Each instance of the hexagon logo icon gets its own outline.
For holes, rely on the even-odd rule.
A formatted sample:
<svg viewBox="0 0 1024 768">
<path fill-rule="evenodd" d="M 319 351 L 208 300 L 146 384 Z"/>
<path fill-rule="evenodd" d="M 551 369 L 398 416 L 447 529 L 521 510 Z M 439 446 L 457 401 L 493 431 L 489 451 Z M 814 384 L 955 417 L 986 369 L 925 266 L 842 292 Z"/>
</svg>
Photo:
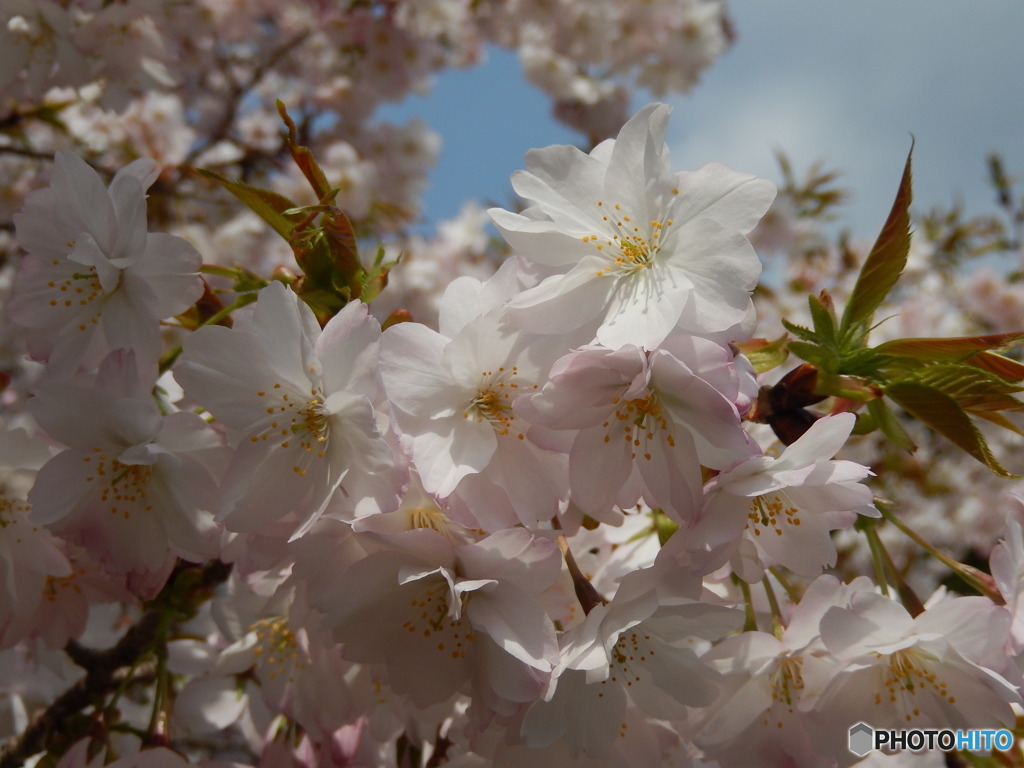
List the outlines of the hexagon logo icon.
<svg viewBox="0 0 1024 768">
<path fill-rule="evenodd" d="M 860 757 L 864 756 L 873 750 L 873 728 L 865 723 L 860 722 L 849 729 L 848 746 L 850 752 Z"/>
</svg>

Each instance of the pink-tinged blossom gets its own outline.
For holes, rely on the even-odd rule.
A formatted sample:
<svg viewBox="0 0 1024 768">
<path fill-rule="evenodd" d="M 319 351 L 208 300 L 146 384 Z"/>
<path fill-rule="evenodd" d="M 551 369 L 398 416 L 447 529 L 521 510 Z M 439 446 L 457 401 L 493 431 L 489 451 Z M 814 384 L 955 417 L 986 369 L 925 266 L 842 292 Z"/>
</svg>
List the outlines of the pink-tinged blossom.
<svg viewBox="0 0 1024 768">
<path fill-rule="evenodd" d="M 561 662 L 543 700 L 534 703 L 523 720 L 522 735 L 531 747 L 547 747 L 563 739 L 574 756 L 602 757 L 623 736 L 627 710 L 634 708 L 653 718 L 663 720 L 682 720 L 689 706 L 703 706 L 716 699 L 719 674 L 699 660 L 691 646 L 696 639 L 716 640 L 739 627 L 743 615 L 730 608 L 700 601 L 701 582 L 681 569 L 652 568 L 631 572 L 623 580 L 611 603 L 595 605 L 583 621 L 560 636 Z"/>
<path fill-rule="evenodd" d="M 301 531 L 313 522 L 341 490 L 340 513 L 351 516 L 396 508 L 403 478 L 395 469 L 391 448 L 382 434 L 381 394 L 377 364 L 380 327 L 360 301 L 349 303 L 321 330 L 311 310 L 299 297 L 278 282 L 263 289 L 247 322 L 241 317 L 232 329 L 206 326 L 188 337 L 175 375 L 190 397 L 204 405 L 228 430 L 229 439 L 237 448 L 223 480 L 220 517 L 231 531 L 252 532 L 295 512 Z"/>
<path fill-rule="evenodd" d="M 549 382 L 538 393 L 524 397 L 516 407 L 527 421 L 545 429 L 530 435 L 544 446 L 569 445 L 569 484 L 573 502 L 587 514 L 601 520 L 613 505 L 628 509 L 642 498 L 649 506 L 662 508 L 679 521 L 694 519 L 700 507 L 701 465 L 723 469 L 752 454 L 757 449 L 742 427 L 736 402 L 748 403 L 755 385 L 748 369 L 732 366 L 732 355 L 726 348 L 706 339 L 676 335 L 649 353 L 630 344 L 615 350 L 588 346 L 564 356 L 552 366 Z"/>
<path fill-rule="evenodd" d="M 0 492 L 0 594 L 4 595 L 0 602 L 0 648 L 9 648 L 29 634 L 34 629 L 36 613 L 47 598 L 47 588 L 49 579 L 67 577 L 72 574 L 71 566 L 61 548 L 59 540 L 47 531 L 29 520 L 27 504 Z"/>
<path fill-rule="evenodd" d="M 155 575 L 172 566 L 176 556 L 198 563 L 217 554 L 219 533 L 211 515 L 217 505 L 216 469 L 224 450 L 216 433 L 196 414 L 180 412 L 162 416 L 150 386 L 140 378 L 132 353 L 122 350 L 107 356 L 94 376 L 82 374 L 68 381 L 45 379 L 38 387 L 29 407 L 49 437 L 68 446 L 41 468 L 29 497 L 33 518 L 75 541 L 115 572 Z"/>
<path fill-rule="evenodd" d="M 47 603 L 52 600 L 50 587 L 54 580 L 71 576 L 72 568 L 61 541 L 29 518 L 30 507 L 23 498 L 38 468 L 48 460 L 51 454 L 49 447 L 34 439 L 23 428 L 10 428 L 0 422 L 0 596 L 0 649 L 10 648 L 22 639 L 40 634 L 46 627 Z"/>
<path fill-rule="evenodd" d="M 529 151 L 526 170 L 512 176 L 515 191 L 535 204 L 521 214 L 491 208 L 496 226 L 515 251 L 546 268 L 551 276 L 509 301 L 508 316 L 523 329 L 541 333 L 560 333 L 582 328 L 592 329 L 601 344 L 614 349 L 627 345 L 656 348 L 676 327 L 696 335 L 721 334 L 749 322 L 752 316 L 751 294 L 760 274 L 760 263 L 746 236 L 770 205 L 776 191 L 770 182 L 714 164 L 692 172 L 672 173 L 664 140 L 669 108 L 655 103 L 645 108 L 624 125 L 616 140 L 602 142 L 588 155 L 569 145 Z"/>
<path fill-rule="evenodd" d="M 534 391 L 541 383 L 553 356 L 550 343 L 505 327 L 494 312 L 471 319 L 450 299 L 453 292 L 465 299 L 487 292 L 484 284 L 463 277 L 447 294 L 441 315 L 441 328 L 454 334 L 449 337 L 415 323 L 403 323 L 392 327 L 383 335 L 381 369 L 398 428 L 427 491 L 448 500 L 449 508 L 458 523 L 494 531 L 520 522 L 532 526 L 557 514 L 563 495 L 564 455 L 541 449 L 525 438 L 528 426 L 511 407 L 519 394 Z"/>
<path fill-rule="evenodd" d="M 1024 528 L 1019 518 L 1012 514 L 1007 518 L 1004 539 L 993 548 L 990 558 L 991 574 L 1006 604 L 1007 609 L 1012 617 L 1011 632 L 1012 647 L 1018 655 L 1024 648 Z"/>
<path fill-rule="evenodd" d="M 14 104 L 25 99 L 39 98 L 56 82 L 77 87 L 89 81 L 90 63 L 73 43 L 74 13 L 57 3 L 28 0 L 6 0 L 0 8 L 0 47 L 5 53 L 0 59 L 0 114 L 6 116 Z"/>
<path fill-rule="evenodd" d="M 315 571 L 335 587 L 318 587 L 320 596 L 313 604 L 325 614 L 324 625 L 333 629 L 335 638 L 343 643 L 342 655 L 353 661 L 383 666 L 387 682 L 396 693 L 407 694 L 418 708 L 440 703 L 458 692 L 471 693 L 484 709 L 502 709 L 502 702 L 527 702 L 537 698 L 558 657 L 554 628 L 539 598 L 559 577 L 561 558 L 556 545 L 519 528 L 502 531 L 470 544 L 456 546 L 432 529 L 421 529 L 371 540 L 369 553 L 346 568 L 325 576 L 324 565 L 298 563 L 297 572 L 305 579 Z"/>
<path fill-rule="evenodd" d="M 859 514 L 875 517 L 880 515 L 873 506 L 873 493 L 860 482 L 872 473 L 868 468 L 850 461 L 831 459 L 845 443 L 854 425 L 855 415 L 844 413 L 820 419 L 802 436 L 776 457 L 765 455 L 750 457 L 715 477 L 705 489 L 706 498 L 700 521 L 689 535 L 691 541 L 713 550 L 720 548 L 731 556 L 734 573 L 751 582 L 759 580 L 765 568 L 777 564 L 808 577 L 817 576 L 824 567 L 835 565 L 837 555 L 830 531 L 851 526 Z"/>
<path fill-rule="evenodd" d="M 1020 703 L 1019 678 L 1008 680 L 985 665 L 1004 656 L 1011 618 L 1003 608 L 982 597 L 954 597 L 932 606 L 914 618 L 899 604 L 871 591 L 853 594 L 848 607 L 831 607 L 821 620 L 820 635 L 825 648 L 845 665 L 834 675 L 816 703 L 823 727 L 843 728 L 862 719 L 877 727 L 990 728 L 1011 725 L 1016 721 L 1010 703 Z"/>
<path fill-rule="evenodd" d="M 785 628 L 779 636 L 759 631 L 747 631 L 724 640 L 702 656 L 702 660 L 723 674 L 722 693 L 713 704 L 695 714 L 694 739 L 709 758 L 713 758 L 724 768 L 740 768 L 749 764 L 749 754 L 758 754 L 758 764 L 771 768 L 791 768 L 795 766 L 828 766 L 836 747 L 815 736 L 817 725 L 811 713 L 818 694 L 842 665 L 827 652 L 818 635 L 821 617 L 833 606 L 846 607 L 854 593 L 873 590 L 870 581 L 863 577 L 846 586 L 830 575 L 822 575 L 811 584 L 785 620 Z"/>
<path fill-rule="evenodd" d="M 33 358 L 49 362 L 51 375 L 70 375 L 80 364 L 95 365 L 109 350 L 132 348 L 142 371 L 155 364 L 162 348 L 159 321 L 185 311 L 204 290 L 198 272 L 202 257 L 188 241 L 172 235 L 147 232 L 145 190 L 158 175 L 152 160 L 137 160 L 119 171 L 107 189 L 96 171 L 71 152 L 59 152 L 56 157 L 50 188 L 30 194 L 22 212 L 15 216 L 18 242 L 28 253 L 17 276 L 9 309 L 11 320 L 24 328 L 27 348 Z"/>
</svg>

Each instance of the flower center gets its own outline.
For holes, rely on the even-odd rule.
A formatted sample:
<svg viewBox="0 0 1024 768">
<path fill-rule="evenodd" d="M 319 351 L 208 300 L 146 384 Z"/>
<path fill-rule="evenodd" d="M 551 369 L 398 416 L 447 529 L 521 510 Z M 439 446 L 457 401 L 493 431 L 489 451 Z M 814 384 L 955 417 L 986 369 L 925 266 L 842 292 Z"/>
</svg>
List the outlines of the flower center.
<svg viewBox="0 0 1024 768">
<path fill-rule="evenodd" d="M 440 508 L 436 507 L 420 506 L 407 511 L 409 529 L 429 528 L 446 537 L 449 537 L 449 528 L 452 522 Z"/>
<path fill-rule="evenodd" d="M 119 514 L 125 519 L 130 519 L 133 508 L 139 508 L 145 512 L 153 511 L 153 504 L 145 503 L 147 487 L 154 472 L 153 465 L 124 464 L 116 459 L 112 459 L 100 448 L 93 448 L 93 454 L 82 457 L 83 462 L 91 465 L 90 472 L 84 480 L 88 483 L 98 482 L 99 488 L 99 500 L 113 516 Z"/>
<path fill-rule="evenodd" d="M 883 691 L 876 692 L 874 701 L 875 705 L 896 704 L 903 710 L 905 720 L 910 721 L 921 713 L 915 699 L 917 694 L 930 690 L 950 704 L 956 704 L 956 697 L 950 694 L 947 683 L 940 679 L 932 667 L 933 657 L 918 649 L 906 648 L 897 651 L 889 656 L 887 665 L 883 669 Z M 882 654 L 876 654 L 877 658 L 882 658 Z"/>
<path fill-rule="evenodd" d="M 596 272 L 598 277 L 609 275 L 621 276 L 635 273 L 652 265 L 667 231 L 673 224 L 673 219 L 649 220 L 645 226 L 641 226 L 617 203 L 606 205 L 604 201 L 595 203 L 600 210 L 601 220 L 606 228 L 602 234 L 587 234 L 581 238 L 584 243 L 591 245 L 606 258 L 607 264 Z M 672 189 L 672 195 L 678 194 L 678 189 Z"/>
<path fill-rule="evenodd" d="M 780 659 L 778 664 L 770 676 L 770 686 L 774 703 L 784 703 L 791 712 L 794 702 L 799 699 L 801 693 L 805 686 L 802 676 L 802 667 L 803 659 L 799 657 L 791 657 L 787 656 Z"/>
<path fill-rule="evenodd" d="M 324 397 L 318 388 L 311 388 L 306 398 L 290 393 L 279 383 L 275 383 L 271 390 L 256 392 L 259 397 L 268 398 L 269 403 L 265 410 L 272 418 L 263 431 L 249 438 L 251 442 L 271 439 L 280 441 L 277 446 L 282 449 L 300 450 L 300 462 L 305 463 L 306 458 L 325 458 L 329 444 L 330 430 L 330 415 L 324 407 Z M 291 469 L 301 476 L 306 476 L 309 467 L 297 464 Z"/>
<path fill-rule="evenodd" d="M 780 492 L 774 492 L 751 498 L 747 528 L 753 531 L 755 536 L 760 536 L 763 531 L 773 530 L 780 537 L 783 533 L 783 525 L 799 526 L 801 522 L 799 511 L 786 495 Z"/>
<path fill-rule="evenodd" d="M 11 525 L 18 523 L 20 518 L 27 516 L 30 509 L 28 504 L 9 497 L 0 489 L 0 530 L 4 529 Z"/>
<path fill-rule="evenodd" d="M 289 683 L 294 681 L 293 673 L 296 667 L 302 664 L 302 659 L 294 633 L 289 628 L 285 618 L 261 619 L 250 627 L 256 636 L 256 643 L 253 652 L 257 658 L 257 664 L 270 680 L 286 675 Z"/>
<path fill-rule="evenodd" d="M 795 708 L 795 704 L 799 700 L 805 685 L 802 675 L 803 658 L 786 656 L 779 659 L 777 665 L 769 675 L 769 685 L 772 696 L 772 702 L 764 712 L 763 725 L 783 728 L 785 715 L 793 715 Z M 785 708 L 784 712 L 774 709 L 777 705 Z"/>
<path fill-rule="evenodd" d="M 652 392 L 647 397 L 622 401 L 618 396 L 612 400 L 616 407 L 613 418 L 622 426 L 620 436 L 630 447 L 632 459 L 636 459 L 639 454 L 646 460 L 651 460 L 652 456 L 649 442 L 655 439 L 656 435 L 663 434 L 665 442 L 671 447 L 675 446 L 670 424 L 656 395 Z M 613 423 L 610 418 L 601 425 L 608 431 L 604 438 L 604 443 L 610 443 L 617 429 L 613 429 Z"/>
<path fill-rule="evenodd" d="M 518 419 L 512 408 L 513 401 L 523 388 L 538 389 L 538 385 L 525 383 L 520 376 L 516 365 L 510 368 L 500 367 L 495 371 L 481 371 L 481 383 L 476 394 L 471 400 L 462 415 L 465 419 L 490 423 L 498 435 L 515 434 L 518 439 L 524 439 L 525 435 L 518 425 Z"/>
<path fill-rule="evenodd" d="M 73 272 L 62 279 L 48 280 L 47 287 L 54 291 L 48 301 L 50 307 L 67 309 L 85 307 L 106 295 L 96 273 L 95 267 L 88 266 L 86 272 Z M 80 314 L 77 318 L 76 328 L 80 331 L 85 331 L 92 325 L 97 325 L 102 314 L 101 308 L 91 316 Z M 52 260 L 52 265 L 56 267 L 64 266 L 60 260 Z M 77 269 L 83 265 L 74 265 Z"/>
<path fill-rule="evenodd" d="M 602 686 L 610 683 L 631 688 L 634 683 L 642 682 L 642 666 L 655 652 L 650 646 L 650 635 L 641 630 L 626 631 L 620 636 L 610 652 L 609 677 L 601 681 Z M 598 691 L 597 697 L 602 699 L 605 693 Z"/>
<path fill-rule="evenodd" d="M 462 617 L 454 618 L 449 603 L 451 592 L 447 583 L 442 580 L 434 580 L 408 602 L 413 613 L 400 625 L 409 633 L 429 640 L 436 651 L 456 659 L 465 658 L 471 645 L 477 639 L 471 625 L 467 625 Z M 463 595 L 461 608 L 468 602 L 469 596 Z"/>
</svg>

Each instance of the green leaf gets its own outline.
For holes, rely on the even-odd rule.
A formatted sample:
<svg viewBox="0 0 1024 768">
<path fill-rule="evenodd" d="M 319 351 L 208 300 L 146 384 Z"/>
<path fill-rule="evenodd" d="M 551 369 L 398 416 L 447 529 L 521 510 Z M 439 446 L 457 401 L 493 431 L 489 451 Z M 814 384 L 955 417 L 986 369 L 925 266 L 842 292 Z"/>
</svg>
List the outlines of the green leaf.
<svg viewBox="0 0 1024 768">
<path fill-rule="evenodd" d="M 815 344 L 795 341 L 791 341 L 788 345 L 790 351 L 799 358 L 807 362 L 812 363 L 819 368 L 827 371 L 831 371 L 835 370 L 837 361 L 833 352 Z"/>
<path fill-rule="evenodd" d="M 750 339 L 749 341 L 733 343 L 750 362 L 756 374 L 761 374 L 777 367 L 786 361 L 789 355 L 787 343 L 789 339 L 788 335 L 784 334 L 773 342 L 769 342 L 765 339 Z"/>
<path fill-rule="evenodd" d="M 197 169 L 199 174 L 220 184 L 265 221 L 280 235 L 288 241 L 296 226 L 305 217 L 300 213 L 285 213 L 295 208 L 295 204 L 284 196 L 274 192 L 257 188 L 243 183 L 231 180 L 213 171 L 201 169 Z"/>
<path fill-rule="evenodd" d="M 837 371 L 842 374 L 866 377 L 875 380 L 884 380 L 885 378 L 880 372 L 889 359 L 879 354 L 872 349 L 858 346 L 853 347 L 844 347 L 841 352 L 841 356 Z"/>
<path fill-rule="evenodd" d="M 923 368 L 915 373 L 912 380 L 939 390 L 953 398 L 962 409 L 973 412 L 1010 410 L 1008 411 L 1024 411 L 1024 403 L 1013 397 L 1012 393 L 1021 392 L 1024 388 L 1006 381 L 986 371 L 968 365 L 952 364 L 937 364 Z"/>
<path fill-rule="evenodd" d="M 790 322 L 783 318 L 781 321 L 783 326 L 792 334 L 806 341 L 813 342 L 817 340 L 817 336 L 815 332 L 805 327 Z"/>
<path fill-rule="evenodd" d="M 821 297 L 809 296 L 808 301 L 814 329 L 822 344 L 835 344 L 837 340 L 836 320 L 831 300 L 824 291 Z"/>
<path fill-rule="evenodd" d="M 905 380 L 892 383 L 885 390 L 886 395 L 920 421 L 941 434 L 1000 476 L 1008 478 L 1021 477 L 1008 472 L 995 458 L 983 436 L 960 405 L 950 395 L 935 387 L 916 381 Z"/>
<path fill-rule="evenodd" d="M 819 370 L 814 393 L 837 397 L 858 402 L 868 402 L 882 397 L 882 391 L 880 387 L 868 380 L 858 376 L 838 375 Z"/>
<path fill-rule="evenodd" d="M 887 220 L 869 255 L 862 268 L 844 311 L 841 326 L 844 332 L 858 325 L 870 326 L 874 313 L 894 286 L 905 266 L 910 246 L 910 224 L 909 207 L 912 199 L 911 184 L 911 162 L 913 144 L 904 168 L 899 188 Z"/>
<path fill-rule="evenodd" d="M 887 437 L 897 446 L 912 453 L 918 448 L 884 399 L 880 398 L 867 402 L 867 410 L 880 430 Z"/>
</svg>

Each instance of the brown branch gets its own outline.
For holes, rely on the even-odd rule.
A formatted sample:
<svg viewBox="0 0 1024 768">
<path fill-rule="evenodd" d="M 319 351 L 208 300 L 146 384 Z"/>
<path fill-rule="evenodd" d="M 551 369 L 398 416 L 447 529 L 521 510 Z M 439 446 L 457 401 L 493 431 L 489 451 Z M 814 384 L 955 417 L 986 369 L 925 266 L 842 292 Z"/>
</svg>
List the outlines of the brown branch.
<svg viewBox="0 0 1024 768">
<path fill-rule="evenodd" d="M 62 694 L 45 710 L 37 714 L 21 735 L 0 749 L 0 768 L 20 768 L 27 758 L 44 750 L 52 736 L 65 730 L 68 722 L 81 711 L 99 701 L 118 687 L 135 664 L 159 641 L 162 627 L 169 606 L 158 597 L 154 602 L 157 606 L 147 611 L 112 648 L 100 651 L 89 649 L 72 639 L 64 649 L 73 662 L 86 670 L 86 675 Z M 188 592 L 192 603 L 201 602 L 208 598 L 212 589 L 227 579 L 232 566 L 213 560 L 203 567 L 196 582 Z M 161 596 L 173 591 L 178 582 L 177 572 L 168 582 Z"/>
<path fill-rule="evenodd" d="M 225 105 L 219 119 L 206 138 L 190 150 L 182 165 L 190 166 L 201 153 L 221 140 L 227 138 L 229 131 L 236 118 L 238 108 L 246 94 L 250 92 L 271 69 L 300 45 L 311 34 L 308 29 L 295 35 L 269 51 L 265 60 L 257 64 L 251 72 L 245 82 L 238 82 L 230 73 L 230 62 L 225 62 L 224 74 L 229 81 L 228 91 L 223 97 Z"/>
</svg>

